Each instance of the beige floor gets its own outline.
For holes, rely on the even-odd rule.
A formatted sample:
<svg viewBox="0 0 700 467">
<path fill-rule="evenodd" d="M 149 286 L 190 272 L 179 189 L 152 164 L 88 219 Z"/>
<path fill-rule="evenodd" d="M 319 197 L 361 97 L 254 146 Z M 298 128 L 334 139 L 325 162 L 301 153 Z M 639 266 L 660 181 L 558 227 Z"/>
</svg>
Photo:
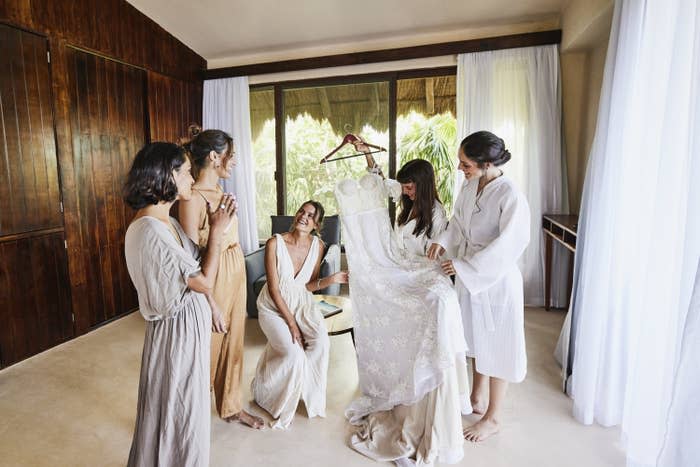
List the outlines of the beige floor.
<svg viewBox="0 0 700 467">
<path fill-rule="evenodd" d="M 93 332 L 0 372 L 0 465 L 80 466 L 124 465 L 128 454 L 135 415 L 137 385 L 144 324 L 139 314 L 133 314 Z M 465 444 L 465 457 L 460 465 L 473 467 L 528 466 L 538 467 L 585 466 L 623 466 L 624 462 L 617 430 L 577 424 L 571 416 L 571 401 L 561 392 L 557 367 L 551 355 L 563 317 L 562 313 L 531 309 L 526 313 L 529 371 L 525 383 L 512 386 L 502 432 L 497 436 L 479 445 Z M 212 466 L 360 466 L 377 464 L 345 447 L 350 428 L 343 419 L 343 410 L 357 390 L 356 366 L 350 335 L 331 337 L 327 419 L 308 420 L 300 408 L 291 430 L 256 432 L 239 425 L 226 423 L 213 416 L 211 462 Z M 257 359 L 265 341 L 255 319 L 247 322 L 245 366 L 246 387 L 252 377 Z M 465 424 L 474 419 L 465 416 Z"/>
</svg>

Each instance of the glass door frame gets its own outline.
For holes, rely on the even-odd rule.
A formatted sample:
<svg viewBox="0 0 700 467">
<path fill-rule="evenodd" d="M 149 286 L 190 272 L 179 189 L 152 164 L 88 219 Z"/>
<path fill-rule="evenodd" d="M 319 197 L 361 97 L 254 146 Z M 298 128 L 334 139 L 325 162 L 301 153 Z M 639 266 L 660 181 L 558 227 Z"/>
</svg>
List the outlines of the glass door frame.
<svg viewBox="0 0 700 467">
<path fill-rule="evenodd" d="M 388 102 L 389 106 L 389 158 L 388 177 L 395 178 L 397 169 L 396 162 L 397 90 L 397 81 L 405 79 L 415 79 L 453 75 L 457 74 L 457 66 L 397 71 L 368 74 L 341 76 L 256 84 L 250 86 L 250 91 L 266 89 L 274 91 L 275 143 L 276 160 L 275 165 L 276 199 L 277 215 L 284 215 L 287 201 L 286 182 L 286 143 L 285 139 L 286 123 L 283 94 L 285 90 L 302 88 L 341 85 L 383 83 L 388 82 L 389 86 Z M 395 209 L 394 204 L 390 202 L 389 207 L 392 223 L 395 215 Z"/>
</svg>

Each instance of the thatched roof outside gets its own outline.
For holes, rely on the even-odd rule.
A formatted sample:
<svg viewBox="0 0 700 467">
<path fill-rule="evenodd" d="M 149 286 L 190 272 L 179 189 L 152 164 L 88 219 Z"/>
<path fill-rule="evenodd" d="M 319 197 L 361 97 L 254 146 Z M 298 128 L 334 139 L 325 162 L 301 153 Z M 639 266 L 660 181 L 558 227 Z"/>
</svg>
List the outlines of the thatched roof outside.
<svg viewBox="0 0 700 467">
<path fill-rule="evenodd" d="M 335 132 L 340 135 L 350 132 L 359 132 L 365 124 L 369 124 L 379 131 L 388 131 L 388 101 L 389 87 L 388 82 L 380 82 L 291 89 L 284 90 L 285 113 L 288 117 L 295 118 L 299 115 L 306 113 L 318 120 L 328 119 Z M 456 116 L 456 77 L 452 76 L 398 80 L 397 86 L 397 111 L 399 116 L 414 111 L 428 115 L 450 112 Z M 265 121 L 274 117 L 274 96 L 272 90 L 261 90 L 250 93 L 251 125 L 253 139 L 257 138 Z"/>
</svg>

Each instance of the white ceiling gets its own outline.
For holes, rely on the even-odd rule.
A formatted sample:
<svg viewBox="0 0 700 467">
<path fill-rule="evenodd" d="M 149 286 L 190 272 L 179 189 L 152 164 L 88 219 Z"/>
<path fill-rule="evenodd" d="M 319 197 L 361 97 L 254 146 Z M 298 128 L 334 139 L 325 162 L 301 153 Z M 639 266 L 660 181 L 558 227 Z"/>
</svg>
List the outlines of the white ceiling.
<svg viewBox="0 0 700 467">
<path fill-rule="evenodd" d="M 346 51 L 353 49 L 353 44 L 377 44 L 400 37 L 414 37 L 413 45 L 422 44 L 421 37 L 438 36 L 442 33 L 473 29 L 479 27 L 519 23 L 558 19 L 566 0 L 357 0 L 351 1 L 328 0 L 126 0 L 211 63 L 247 63 L 246 57 L 255 57 L 254 62 L 267 55 L 276 60 L 290 52 L 333 45 Z M 366 46 L 356 46 L 355 50 L 368 50 Z"/>
</svg>

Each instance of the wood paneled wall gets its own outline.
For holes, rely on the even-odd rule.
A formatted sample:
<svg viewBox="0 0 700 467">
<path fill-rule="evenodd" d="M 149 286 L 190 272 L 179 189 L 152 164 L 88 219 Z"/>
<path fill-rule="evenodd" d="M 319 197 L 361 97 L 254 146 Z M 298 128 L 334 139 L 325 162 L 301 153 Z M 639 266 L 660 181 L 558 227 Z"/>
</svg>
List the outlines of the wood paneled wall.
<svg viewBox="0 0 700 467">
<path fill-rule="evenodd" d="M 195 123 L 201 125 L 202 113 L 202 96 L 203 90 L 202 83 L 194 83 L 171 78 L 154 72 L 148 72 L 148 102 L 150 135 L 151 141 L 160 141 L 177 142 L 179 138 L 187 136 L 187 131 L 190 124 Z"/>
<path fill-rule="evenodd" d="M 67 49 L 68 80 L 75 84 L 70 89 L 70 127 L 72 138 L 72 154 L 65 153 L 61 159 L 62 170 L 71 172 L 71 184 L 64 180 L 64 202 L 66 210 L 78 215 L 66 222 L 66 230 L 73 292 L 81 297 L 86 308 L 76 315 L 76 328 L 80 330 L 88 329 L 137 307 L 136 295 L 129 278 L 124 259 L 124 235 L 134 213 L 122 200 L 122 186 L 134 156 L 146 141 L 145 126 L 146 121 L 144 91 L 145 73 L 139 69 L 74 49 Z"/>
<path fill-rule="evenodd" d="M 0 64 L 7 80 L 0 92 L 25 90 L 24 103 L 19 104 L 16 121 L 7 123 L 18 136 L 1 155 L 0 170 L 9 183 L 0 183 L 0 218 L 0 285 L 0 366 L 7 365 L 75 335 L 79 335 L 138 306 L 126 269 L 123 251 L 124 232 L 133 214 L 120 197 L 125 174 L 139 148 L 149 140 L 174 140 L 185 134 L 189 122 L 201 122 L 202 73 L 207 62 L 124 0 L 7 0 L 0 2 L 0 23 L 6 24 L 0 36 Z M 21 61 L 25 71 L 51 83 L 45 94 L 32 80 L 15 77 Z M 33 297 L 23 298 L 22 292 L 8 287 L 16 281 L 30 282 Z M 51 63 L 40 68 L 41 58 L 46 56 L 47 40 Z M 12 58 L 5 52 L 18 46 L 21 58 Z M 39 41 L 18 40 L 16 34 L 28 34 Z M 0 134 L 0 149 L 10 139 Z M 37 260 L 36 251 L 48 258 L 43 263 Z M 46 308 L 43 298 L 57 305 Z M 65 212 L 59 212 L 62 199 Z M 14 269 L 24 267 L 21 274 Z"/>
<path fill-rule="evenodd" d="M 0 43 L 2 47 L 0 60 L 0 128 L 0 367 L 21 360 L 70 338 L 73 334 L 70 291 L 68 278 L 53 125 L 51 90 L 46 38 L 0 24 Z"/>
<path fill-rule="evenodd" d="M 0 42 L 3 46 L 0 58 L 0 134 L 4 144 L 0 144 L 0 236 L 51 228 L 62 227 L 58 175 L 51 98 L 51 86 L 47 56 L 47 42 L 45 38 L 0 24 Z"/>
<path fill-rule="evenodd" d="M 52 38 L 64 41 L 72 45 L 96 52 L 145 69 L 191 81 L 201 81 L 200 73 L 206 69 L 206 61 L 124 0 L 5 0 L 0 3 L 0 20 L 44 34 Z"/>
<path fill-rule="evenodd" d="M 73 337 L 73 325 L 71 317 L 71 302 L 64 244 L 63 231 L 33 236 L 18 236 L 13 240 L 6 239 L 0 243 L 0 365 L 5 366 L 33 355 Z"/>
</svg>

